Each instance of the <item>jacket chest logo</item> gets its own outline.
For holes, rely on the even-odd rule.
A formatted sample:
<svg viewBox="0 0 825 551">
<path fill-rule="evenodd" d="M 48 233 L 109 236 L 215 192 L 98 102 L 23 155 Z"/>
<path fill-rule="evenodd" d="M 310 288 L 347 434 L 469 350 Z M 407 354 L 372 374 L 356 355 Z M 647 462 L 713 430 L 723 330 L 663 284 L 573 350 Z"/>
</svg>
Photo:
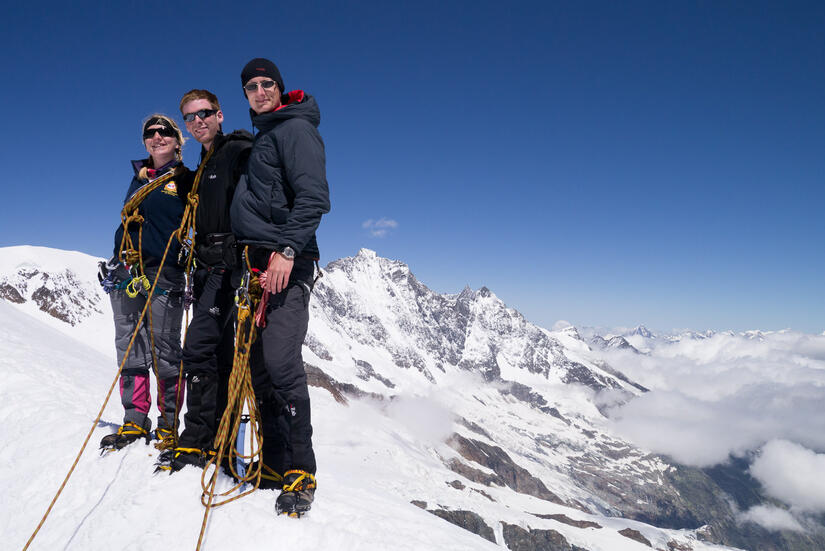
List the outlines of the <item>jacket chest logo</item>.
<svg viewBox="0 0 825 551">
<path fill-rule="evenodd" d="M 162 193 L 173 196 L 177 196 L 177 189 L 176 185 L 174 181 L 171 181 L 166 184 L 165 185 L 162 190 Z"/>
<path fill-rule="evenodd" d="M 213 173 L 208 175 L 208 179 L 213 180 L 217 178 L 217 175 Z"/>
</svg>

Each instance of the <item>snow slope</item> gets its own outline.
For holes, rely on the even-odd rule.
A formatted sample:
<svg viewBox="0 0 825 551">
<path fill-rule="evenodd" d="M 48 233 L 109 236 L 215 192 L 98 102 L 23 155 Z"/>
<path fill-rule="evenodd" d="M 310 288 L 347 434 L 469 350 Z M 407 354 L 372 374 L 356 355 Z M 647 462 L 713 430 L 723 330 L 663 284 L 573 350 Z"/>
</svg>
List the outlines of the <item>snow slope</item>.
<svg viewBox="0 0 825 551">
<path fill-rule="evenodd" d="M 418 491 L 437 501 L 453 491 L 438 480 L 440 466 L 415 430 L 395 421 L 403 412 L 389 412 L 369 401 L 340 405 L 324 390 L 312 388 L 320 488 L 311 514 L 298 521 L 273 515 L 275 492 L 263 491 L 215 510 L 210 519 L 204 549 L 258 549 L 267 546 L 297 550 L 321 549 L 364 550 L 469 550 L 496 549 L 495 545 L 410 504 L 407 494 Z M 0 427 L 0 485 L 5 489 L 0 526 L 8 549 L 21 549 L 38 522 L 72 462 L 109 385 L 115 368 L 110 358 L 0 301 L 0 324 L 6 336 L 0 347 Z M 190 467 L 172 476 L 152 473 L 157 450 L 140 443 L 101 458 L 95 444 L 120 421 L 121 410 L 116 396 L 110 402 L 74 474 L 31 548 L 46 550 L 141 550 L 153 548 L 194 549 L 204 512 L 200 502 L 200 471 Z M 589 529 L 588 535 L 570 539 L 592 550 L 630 551 L 647 548 L 610 530 Z M 650 535 L 658 533 L 641 523 L 593 516 L 525 496 L 523 500 L 538 512 L 564 512 L 574 517 L 596 520 L 607 528 L 637 527 Z M 695 551 L 720 548 L 697 543 Z M 510 520 L 516 524 L 526 515 L 514 513 Z"/>
<path fill-rule="evenodd" d="M 213 511 L 204 549 L 257 549 L 271 544 L 291 549 L 491 549 L 504 546 L 519 529 L 537 538 L 552 532 L 586 551 L 631 551 L 651 548 L 618 532 L 634 529 L 657 549 L 670 549 L 674 543 L 692 551 L 726 549 L 697 539 L 700 531 L 665 529 L 621 517 L 622 510 L 648 506 L 621 501 L 621 496 L 654 500 L 672 468 L 667 462 L 616 437 L 594 401 L 596 389 L 607 388 L 632 396 L 640 391 L 595 358 L 574 328 L 551 332 L 531 325 L 485 289 L 456 296 L 437 295 L 416 281 L 405 265 L 365 252 L 330 266 L 313 299 L 313 319 L 305 359 L 332 380 L 332 390 L 349 388 L 342 403 L 323 387 L 311 387 L 319 488 L 311 515 L 299 521 L 273 516 L 274 492 L 262 491 Z M 58 313 L 76 324 L 55 325 L 54 313 L 22 303 L 0 302 L 0 327 L 7 338 L 0 345 L 0 479 L 4 492 L 0 528 L 10 549 L 20 549 L 37 524 L 79 449 L 117 369 L 102 326 L 109 321 L 104 294 L 96 303 L 90 289 L 85 301 Z M 116 394 L 109 404 L 73 476 L 31 549 L 142 549 L 154 547 L 194 548 L 202 519 L 200 472 L 190 467 L 171 476 L 152 473 L 157 450 L 141 443 L 99 458 L 96 443 L 119 423 L 122 414 Z M 22 296 L 20 276 L 45 288 L 61 274 L 74 279 L 77 292 L 94 288 L 95 258 L 64 257 L 64 252 L 24 247 L 0 250 L 0 284 L 14 280 L 17 294 Z M 469 511 L 491 530 L 497 545 L 436 516 L 460 515 Z M 100 326 L 93 339 L 86 327 Z"/>
<path fill-rule="evenodd" d="M 375 486 L 370 463 L 384 464 L 387 471 L 415 474 L 415 461 L 401 454 L 385 454 L 404 433 L 390 430 L 375 432 L 357 424 L 325 391 L 313 391 L 319 462 L 324 468 L 319 474 L 318 501 L 310 516 L 299 521 L 273 515 L 275 493 L 266 490 L 215 510 L 210 520 L 205 549 L 257 549 L 268 543 L 290 549 L 494 549 L 493 545 L 414 506 L 400 496 Z M 3 375 L 0 390 L 0 476 L 5 495 L 0 527 L 9 550 L 22 548 L 60 484 L 95 416 L 115 369 L 110 359 L 0 301 L 0 324 L 6 335 L 0 355 L 0 371 Z M 98 440 L 120 421 L 121 410 L 116 396 L 107 407 L 102 420 L 68 485 L 31 549 L 130 550 L 157 548 L 186 549 L 195 547 L 204 511 L 200 503 L 200 471 L 191 468 L 171 476 L 164 474 L 152 475 L 156 449 L 140 444 L 100 458 L 96 449 Z"/>
</svg>

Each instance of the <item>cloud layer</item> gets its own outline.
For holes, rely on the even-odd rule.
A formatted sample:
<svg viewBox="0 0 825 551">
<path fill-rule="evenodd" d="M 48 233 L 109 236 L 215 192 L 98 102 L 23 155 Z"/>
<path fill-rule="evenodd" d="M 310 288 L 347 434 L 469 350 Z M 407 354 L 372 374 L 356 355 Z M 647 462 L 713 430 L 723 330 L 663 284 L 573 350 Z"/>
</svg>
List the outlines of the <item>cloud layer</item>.
<svg viewBox="0 0 825 551">
<path fill-rule="evenodd" d="M 652 391 L 611 411 L 618 432 L 643 447 L 689 465 L 707 466 L 726 461 L 729 454 L 740 455 L 757 450 L 768 441 L 785 439 L 815 451 L 825 451 L 825 336 L 785 332 L 745 335 L 719 334 L 707 339 L 687 339 L 673 343 L 657 340 L 644 342 L 649 351 L 648 355 L 619 351 L 604 353 L 608 362 Z"/>
<path fill-rule="evenodd" d="M 754 522 L 770 530 L 804 531 L 805 517 L 825 512 L 825 383 L 825 335 L 808 335 L 786 331 L 774 333 L 717 334 L 707 338 L 683 338 L 677 342 L 633 336 L 627 339 L 646 354 L 617 350 L 600 352 L 606 361 L 651 390 L 627 403 L 620 402 L 609 409 L 616 431 L 643 448 L 670 456 L 680 463 L 703 467 L 725 462 L 730 455 L 755 457 L 749 472 L 762 486 L 766 494 L 787 504 L 790 509 L 760 504 L 738 515 L 740 522 Z M 614 397 L 605 392 L 599 399 L 608 405 Z"/>
<path fill-rule="evenodd" d="M 392 230 L 396 229 L 398 226 L 398 222 L 392 219 L 388 219 L 383 217 L 377 220 L 373 219 L 368 219 L 362 223 L 362 228 L 367 229 L 372 237 L 384 237 Z"/>
<path fill-rule="evenodd" d="M 751 465 L 750 472 L 759 481 L 770 495 L 802 511 L 818 513 L 825 512 L 825 454 L 818 454 L 798 444 L 785 440 L 775 440 L 768 443 L 763 447 L 759 456 Z"/>
<path fill-rule="evenodd" d="M 738 515 L 739 522 L 753 522 L 760 525 L 769 530 L 778 531 L 783 530 L 804 531 L 802 525 L 795 519 L 791 513 L 784 509 L 778 507 L 765 505 L 757 505 L 745 512 Z"/>
</svg>

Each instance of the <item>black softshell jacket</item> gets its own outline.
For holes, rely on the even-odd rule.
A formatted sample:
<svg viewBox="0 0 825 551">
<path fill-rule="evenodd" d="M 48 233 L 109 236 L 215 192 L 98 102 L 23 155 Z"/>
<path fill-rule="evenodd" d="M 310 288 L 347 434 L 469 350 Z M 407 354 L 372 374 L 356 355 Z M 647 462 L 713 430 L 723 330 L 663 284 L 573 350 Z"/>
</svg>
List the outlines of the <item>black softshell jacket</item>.
<svg viewBox="0 0 825 551">
<path fill-rule="evenodd" d="M 284 97 L 286 105 L 276 111 L 259 115 L 251 111 L 252 122 L 259 131 L 255 138 L 249 158 L 246 176 L 238 183 L 231 209 L 232 231 L 240 242 L 270 248 L 290 246 L 300 255 L 319 257 L 319 252 L 315 234 L 322 216 L 330 210 L 328 185 L 326 180 L 324 143 L 317 129 L 320 122 L 320 111 L 313 97 L 297 90 Z"/>
<path fill-rule="evenodd" d="M 237 130 L 227 135 L 217 134 L 213 145 L 214 151 L 204 168 L 198 188 L 198 205 L 196 219 L 196 243 L 201 244 L 208 234 L 231 232 L 230 215 L 230 206 L 239 180 L 246 171 L 246 163 L 252 143 L 253 137 L 247 130 Z M 179 192 L 182 200 L 186 202 L 194 177 L 184 185 L 179 186 Z M 201 162 L 206 153 L 202 147 Z"/>
</svg>

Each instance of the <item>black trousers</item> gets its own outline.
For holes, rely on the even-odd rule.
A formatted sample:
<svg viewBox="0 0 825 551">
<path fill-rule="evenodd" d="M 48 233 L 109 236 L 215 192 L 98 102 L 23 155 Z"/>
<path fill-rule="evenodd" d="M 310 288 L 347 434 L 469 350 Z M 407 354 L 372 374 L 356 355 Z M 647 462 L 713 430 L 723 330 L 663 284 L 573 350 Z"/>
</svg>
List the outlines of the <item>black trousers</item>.
<svg viewBox="0 0 825 551">
<path fill-rule="evenodd" d="M 187 333 L 183 351 L 183 368 L 187 383 L 186 401 L 188 410 L 184 416 L 185 428 L 179 439 L 179 447 L 212 449 L 218 424 L 227 402 L 227 387 L 234 354 L 234 334 L 235 330 L 234 289 L 231 284 L 231 272 L 221 265 L 213 268 L 200 268 L 195 272 L 193 284 L 196 301 L 192 318 Z"/>
<path fill-rule="evenodd" d="M 282 473 L 291 469 L 300 469 L 315 474 L 316 464 L 312 443 L 311 412 L 306 373 L 303 365 L 302 348 L 309 321 L 309 304 L 314 266 L 312 260 L 297 258 L 287 288 L 279 293 L 270 295 L 266 313 L 266 327 L 258 329 L 258 337 L 252 347 L 250 357 L 256 389 L 264 420 L 264 461 L 271 467 Z M 270 441 L 274 440 L 274 450 L 267 445 L 268 435 Z M 268 375 L 269 384 L 265 379 Z"/>
</svg>

